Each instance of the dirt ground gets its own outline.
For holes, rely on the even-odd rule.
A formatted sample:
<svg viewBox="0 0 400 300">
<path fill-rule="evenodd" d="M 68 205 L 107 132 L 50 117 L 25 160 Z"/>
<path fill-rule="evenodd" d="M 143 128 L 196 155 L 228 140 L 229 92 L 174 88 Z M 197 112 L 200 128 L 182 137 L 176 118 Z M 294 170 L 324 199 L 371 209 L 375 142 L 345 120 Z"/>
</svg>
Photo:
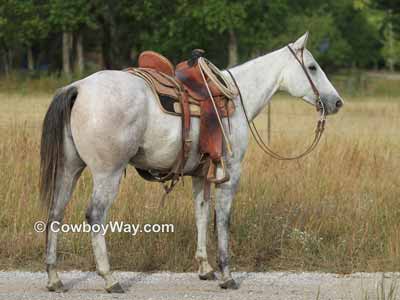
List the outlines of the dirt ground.
<svg viewBox="0 0 400 300">
<path fill-rule="evenodd" d="M 396 289 L 399 273 L 357 273 L 350 275 L 343 275 L 320 273 L 298 273 L 282 272 L 260 273 L 234 273 L 233 276 L 240 285 L 239 290 L 223 290 L 219 288 L 218 281 L 200 281 L 195 273 L 153 273 L 119 272 L 115 273 L 126 292 L 125 294 L 107 294 L 103 289 L 103 280 L 93 272 L 62 272 L 60 276 L 68 290 L 66 293 L 50 293 L 45 288 L 47 277 L 45 273 L 37 272 L 21 272 L 0 272 L 0 299 L 98 299 L 235 299 L 267 299 L 276 300 L 313 299 L 398 299 L 396 296 L 389 298 L 390 291 Z M 383 298 L 382 292 L 386 294 Z"/>
</svg>

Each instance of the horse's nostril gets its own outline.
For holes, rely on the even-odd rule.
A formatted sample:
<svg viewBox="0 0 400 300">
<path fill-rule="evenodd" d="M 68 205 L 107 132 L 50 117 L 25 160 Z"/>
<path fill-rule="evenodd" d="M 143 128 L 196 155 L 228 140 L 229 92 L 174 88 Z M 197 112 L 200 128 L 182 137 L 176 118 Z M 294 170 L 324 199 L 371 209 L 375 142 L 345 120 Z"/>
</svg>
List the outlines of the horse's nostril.
<svg viewBox="0 0 400 300">
<path fill-rule="evenodd" d="M 342 100 L 338 100 L 336 103 L 336 107 L 339 108 L 343 106 L 343 101 Z"/>
</svg>

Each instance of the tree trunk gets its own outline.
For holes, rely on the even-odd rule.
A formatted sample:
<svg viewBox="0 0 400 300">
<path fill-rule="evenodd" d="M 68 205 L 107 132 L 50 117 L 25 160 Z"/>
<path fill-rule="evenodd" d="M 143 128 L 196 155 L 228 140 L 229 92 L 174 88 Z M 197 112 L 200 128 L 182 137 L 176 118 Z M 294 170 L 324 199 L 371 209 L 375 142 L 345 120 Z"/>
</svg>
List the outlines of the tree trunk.
<svg viewBox="0 0 400 300">
<path fill-rule="evenodd" d="M 394 73 L 395 63 L 394 42 L 393 29 L 393 25 L 391 17 L 392 16 L 392 12 L 393 11 L 389 10 L 389 25 L 388 23 L 389 31 L 389 50 L 390 56 L 388 60 L 389 70 Z"/>
<path fill-rule="evenodd" d="M 103 68 L 108 69 L 112 69 L 116 66 L 115 62 L 114 51 L 114 45 L 115 25 L 114 18 L 111 10 L 108 10 L 105 14 L 99 17 L 99 21 L 101 25 L 102 31 L 102 42 L 101 40 L 102 56 Z"/>
<path fill-rule="evenodd" d="M 7 69 L 8 67 L 8 72 L 6 73 L 10 74 L 12 72 L 13 68 L 14 54 L 12 50 L 10 49 L 8 49 L 7 52 L 7 60 L 8 64 Z"/>
<path fill-rule="evenodd" d="M 232 66 L 237 64 L 238 62 L 238 47 L 236 35 L 234 31 L 233 30 L 229 30 L 229 37 L 228 52 L 229 58 L 228 62 L 228 66 Z"/>
<path fill-rule="evenodd" d="M 8 78 L 9 76 L 10 71 L 8 58 L 8 54 L 7 53 L 9 52 L 4 52 L 3 54 L 3 58 L 4 72 L 6 77 Z"/>
<path fill-rule="evenodd" d="M 261 53 L 259 49 L 252 49 L 251 51 L 250 58 L 253 59 L 258 57 L 262 54 Z"/>
<path fill-rule="evenodd" d="M 129 61 L 130 65 L 137 65 L 138 53 L 137 49 L 135 48 L 131 48 L 131 50 L 129 56 Z"/>
<path fill-rule="evenodd" d="M 113 58 L 112 60 L 111 41 L 111 34 L 107 24 L 103 24 L 103 32 L 102 49 L 102 53 L 103 67 L 106 69 L 112 69 L 112 64 Z"/>
<path fill-rule="evenodd" d="M 71 74 L 71 69 L 70 58 L 72 42 L 72 34 L 69 32 L 63 32 L 63 73 L 67 76 L 69 77 Z"/>
<path fill-rule="evenodd" d="M 33 54 L 32 47 L 29 45 L 27 49 L 27 56 L 28 70 L 30 71 L 34 71 L 34 59 Z"/>
<path fill-rule="evenodd" d="M 79 31 L 78 32 L 76 35 L 76 70 L 79 75 L 82 75 L 84 70 L 84 53 L 83 46 L 82 33 L 83 32 Z"/>
</svg>

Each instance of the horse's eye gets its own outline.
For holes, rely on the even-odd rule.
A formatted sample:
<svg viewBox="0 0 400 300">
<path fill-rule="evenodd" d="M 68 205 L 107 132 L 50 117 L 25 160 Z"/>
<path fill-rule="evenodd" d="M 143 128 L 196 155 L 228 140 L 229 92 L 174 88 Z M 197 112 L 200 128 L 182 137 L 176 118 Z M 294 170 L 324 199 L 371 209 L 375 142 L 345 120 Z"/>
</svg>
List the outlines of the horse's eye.
<svg viewBox="0 0 400 300">
<path fill-rule="evenodd" d="M 317 69 L 318 68 L 314 65 L 311 65 L 307 68 L 311 71 L 316 71 Z"/>
</svg>

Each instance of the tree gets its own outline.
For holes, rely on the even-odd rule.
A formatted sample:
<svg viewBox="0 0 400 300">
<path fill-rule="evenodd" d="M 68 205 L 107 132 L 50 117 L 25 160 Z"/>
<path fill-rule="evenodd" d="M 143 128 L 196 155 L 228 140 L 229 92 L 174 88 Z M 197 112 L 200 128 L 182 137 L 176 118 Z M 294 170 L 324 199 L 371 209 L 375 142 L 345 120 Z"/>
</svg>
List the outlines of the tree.
<svg viewBox="0 0 400 300">
<path fill-rule="evenodd" d="M 398 0 L 214 0 L 176 0 L 172 1 L 158 0 L 143 0 L 139 1 L 125 0 L 0 0 L 0 67 L 7 71 L 15 64 L 27 61 L 29 69 L 34 69 L 36 60 L 49 64 L 57 70 L 62 67 L 64 74 L 70 74 L 73 68 L 77 73 L 82 73 L 85 65 L 85 56 L 91 58 L 97 65 L 98 57 L 102 57 L 102 67 L 109 69 L 121 68 L 131 64 L 139 52 L 150 49 L 161 52 L 175 62 L 188 58 L 192 49 L 201 48 L 206 49 L 206 56 L 218 66 L 233 65 L 281 47 L 290 42 L 308 30 L 311 34 L 309 48 L 324 68 L 357 67 L 366 68 L 382 65 L 383 61 L 395 63 L 400 32 L 400 5 Z"/>
<path fill-rule="evenodd" d="M 142 1 L 127 1 L 123 0 L 119 1 L 112 1 L 94 0 L 92 12 L 93 14 L 99 30 L 99 37 L 101 37 L 101 51 L 103 64 L 103 68 L 110 69 L 120 68 L 127 60 L 129 56 L 131 46 L 130 43 L 135 43 L 139 41 L 134 34 L 136 31 L 138 26 L 141 22 L 136 20 L 136 8 L 139 7 Z M 131 20 L 127 19 L 127 11 L 132 11 Z"/>
<path fill-rule="evenodd" d="M 239 31 L 245 27 L 245 20 L 247 16 L 246 10 L 248 2 L 238 1 L 214 0 L 210 1 L 203 1 L 198 5 L 193 7 L 193 3 L 191 3 L 193 10 L 187 10 L 192 12 L 191 17 L 199 23 L 199 25 L 205 27 L 209 33 L 214 32 L 225 36 L 228 42 L 227 48 L 228 56 L 228 67 L 238 63 L 238 37 Z"/>
<path fill-rule="evenodd" d="M 395 38 L 395 33 L 393 27 L 393 23 L 391 15 L 393 11 L 389 10 L 388 15 L 386 21 L 382 27 L 382 32 L 384 45 L 381 52 L 385 60 L 386 64 L 390 71 L 394 72 L 396 66 L 400 61 L 400 41 Z"/>
<path fill-rule="evenodd" d="M 391 71 L 394 71 L 395 65 L 400 62 L 399 58 L 400 54 L 400 44 L 399 40 L 400 34 L 400 2 L 395 0 L 375 0 L 369 4 L 374 8 L 380 9 L 383 13 L 383 21 L 381 24 L 381 32 L 382 36 L 383 46 L 381 53 L 385 60 L 386 64 Z"/>
<path fill-rule="evenodd" d="M 2 54 L 6 74 L 8 74 L 12 66 L 13 58 L 15 49 L 21 46 L 25 48 L 28 62 L 28 68 L 33 71 L 34 68 L 34 57 L 32 51 L 32 45 L 39 40 L 45 37 L 48 33 L 49 28 L 43 16 L 46 10 L 46 5 L 44 1 L 32 0 L 5 0 L 0 3 L 0 47 Z"/>
<path fill-rule="evenodd" d="M 67 76 L 71 76 L 71 54 L 73 42 L 73 35 L 75 35 L 76 44 L 77 70 L 78 73 L 82 73 L 84 68 L 84 57 L 83 44 L 82 31 L 85 26 L 91 26 L 94 22 L 91 13 L 91 2 L 84 0 L 65 1 L 63 0 L 50 0 L 49 3 L 50 8 L 49 11 L 49 22 L 56 30 L 60 30 L 62 33 L 63 49 L 62 53 L 63 61 L 63 71 Z"/>
<path fill-rule="evenodd" d="M 380 49 L 382 47 L 379 36 L 379 28 L 370 18 L 373 12 L 366 6 L 361 6 L 351 1 L 342 0 L 340 1 L 334 1 L 330 8 L 336 24 L 343 38 L 349 46 L 349 53 L 347 54 L 346 65 L 356 67 L 370 67 L 376 65 L 379 60 L 381 60 Z"/>
</svg>

